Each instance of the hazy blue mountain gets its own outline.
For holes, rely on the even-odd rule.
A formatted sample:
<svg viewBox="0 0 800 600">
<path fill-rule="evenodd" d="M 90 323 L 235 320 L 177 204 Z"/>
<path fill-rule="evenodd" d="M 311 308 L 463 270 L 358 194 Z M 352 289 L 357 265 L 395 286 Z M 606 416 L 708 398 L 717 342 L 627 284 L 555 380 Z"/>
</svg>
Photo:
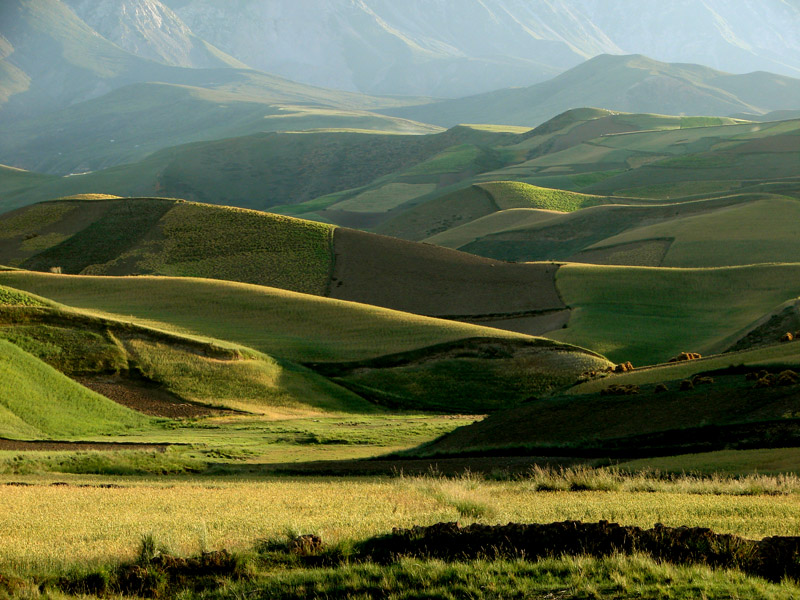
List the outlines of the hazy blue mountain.
<svg viewBox="0 0 800 600">
<path fill-rule="evenodd" d="M 314 84 L 373 93 L 435 95 L 452 97 L 547 79 L 597 53 L 617 50 L 598 30 L 560 2 L 527 2 L 464 0 L 307 0 L 239 0 L 231 3 L 214 0 L 172 0 L 168 2 L 195 33 L 251 66 Z"/>
<path fill-rule="evenodd" d="M 191 59 L 196 38 L 186 32 L 170 9 L 153 0 L 121 0 L 115 3 L 95 2 L 86 4 L 81 0 L 0 0 L 0 156 L 11 166 L 61 174 L 94 170 L 140 159 L 151 152 L 177 144 L 286 129 L 348 128 L 419 133 L 437 129 L 365 112 L 373 108 L 399 105 L 400 101 L 310 86 L 251 69 L 229 67 L 238 63 L 230 58 L 228 66 L 215 68 L 191 68 L 162 64 Z M 114 36 L 118 44 L 108 40 L 80 18 L 68 3 Z M 140 53 L 159 53 L 159 62 L 133 54 L 119 45 L 128 43 Z M 224 53 L 213 54 L 211 45 L 202 46 L 222 63 L 226 65 Z M 161 44 L 175 32 L 180 33 L 174 46 Z M 98 12 L 92 13 L 89 4 L 96 5 Z"/>
<path fill-rule="evenodd" d="M 661 61 L 698 63 L 721 70 L 736 73 L 764 70 L 792 76 L 800 76 L 800 3 L 796 0 L 671 0 L 635 0 L 635 10 L 631 10 L 632 3 L 627 0 L 568 0 L 626 53 L 640 53 Z"/>
<path fill-rule="evenodd" d="M 63 0 L 76 14 L 83 21 L 101 35 L 132 54 L 168 65 L 199 68 L 228 67 L 245 68 L 244 64 L 225 54 L 194 34 L 173 11 L 158 0 L 116 0 L 112 2 L 100 2 L 96 0 Z"/>
<path fill-rule="evenodd" d="M 101 36 L 84 22 L 62 0 L 3 0 L 0 4 L 0 106 L 4 120 L 38 114 L 101 96 L 122 85 L 143 81 L 172 81 L 179 70 L 133 55 Z"/>
<path fill-rule="evenodd" d="M 507 89 L 455 100 L 450 100 L 422 106 L 394 109 L 386 113 L 447 127 L 461 123 L 489 123 L 528 126 L 535 126 L 569 109 L 589 106 L 625 112 L 682 115 L 725 116 L 742 113 L 757 115 L 800 107 L 800 79 L 762 72 L 738 75 L 722 72 L 699 65 L 662 63 L 640 55 L 626 56 L 600 55 L 548 81 L 525 88 Z"/>
<path fill-rule="evenodd" d="M 372 93 L 433 95 L 455 97 L 509 87 L 532 85 L 599 54 L 644 54 L 660 61 L 698 63 L 734 73 L 766 70 L 792 76 L 800 75 L 800 6 L 796 0 L 561 0 L 534 1 L 524 0 L 339 0 L 165 0 L 193 32 L 251 66 L 309 83 Z"/>
</svg>

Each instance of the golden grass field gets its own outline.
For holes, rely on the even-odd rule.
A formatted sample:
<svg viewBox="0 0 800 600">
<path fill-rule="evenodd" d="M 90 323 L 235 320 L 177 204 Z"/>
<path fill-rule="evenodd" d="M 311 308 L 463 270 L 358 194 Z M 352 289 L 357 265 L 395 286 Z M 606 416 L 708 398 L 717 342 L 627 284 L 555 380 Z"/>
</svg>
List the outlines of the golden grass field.
<svg viewBox="0 0 800 600">
<path fill-rule="evenodd" d="M 0 485 L 0 562 L 21 569 L 59 568 L 72 564 L 88 564 L 131 559 L 143 535 L 151 534 L 179 554 L 191 554 L 203 549 L 247 549 L 260 540 L 314 532 L 330 543 L 390 532 L 392 528 L 448 521 L 502 523 L 511 521 L 544 523 L 572 519 L 590 521 L 602 519 L 648 527 L 658 522 L 671 526 L 701 526 L 756 539 L 771 535 L 800 535 L 800 493 L 796 490 L 778 495 L 751 495 L 716 494 L 713 487 L 664 486 L 662 491 L 537 491 L 536 480 L 492 482 L 469 477 L 454 480 L 435 477 L 365 478 L 280 478 L 255 480 L 171 479 L 152 480 L 61 476 L 34 477 L 29 486 Z M 98 486 L 112 482 L 120 487 L 106 488 Z M 51 485 L 55 481 L 68 482 L 72 485 Z"/>
</svg>

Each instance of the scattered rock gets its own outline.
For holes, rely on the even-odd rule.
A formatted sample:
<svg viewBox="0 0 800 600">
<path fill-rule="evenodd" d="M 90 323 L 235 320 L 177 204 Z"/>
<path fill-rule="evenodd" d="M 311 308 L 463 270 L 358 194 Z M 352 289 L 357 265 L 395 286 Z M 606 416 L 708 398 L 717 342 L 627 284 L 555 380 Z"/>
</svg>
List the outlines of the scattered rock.
<svg viewBox="0 0 800 600">
<path fill-rule="evenodd" d="M 695 386 L 694 387 L 694 383 L 690 380 L 682 380 L 679 386 L 679 390 L 682 391 L 686 391 L 693 390 Z"/>
<path fill-rule="evenodd" d="M 669 389 L 666 384 L 661 383 L 656 385 L 654 389 L 654 393 L 663 393 L 669 391 Z"/>
<path fill-rule="evenodd" d="M 703 357 L 699 353 L 687 352 L 681 352 L 678 356 L 673 357 L 668 360 L 669 363 L 680 362 L 693 360 L 697 360 Z"/>
<path fill-rule="evenodd" d="M 613 368 L 613 372 L 618 373 L 622 373 L 631 371 L 635 370 L 632 364 L 629 360 L 628 362 L 618 364 Z"/>
<path fill-rule="evenodd" d="M 775 374 L 767 373 L 762 376 L 760 375 L 755 384 L 754 388 L 766 388 L 775 386 L 777 384 L 778 378 Z"/>
<path fill-rule="evenodd" d="M 780 341 L 783 342 L 789 342 L 793 341 L 795 337 L 793 333 L 789 332 L 786 332 L 781 336 Z"/>
<path fill-rule="evenodd" d="M 709 385 L 714 384 L 715 380 L 709 376 L 703 376 L 697 375 L 692 378 L 692 382 L 693 386 L 704 385 Z"/>
</svg>

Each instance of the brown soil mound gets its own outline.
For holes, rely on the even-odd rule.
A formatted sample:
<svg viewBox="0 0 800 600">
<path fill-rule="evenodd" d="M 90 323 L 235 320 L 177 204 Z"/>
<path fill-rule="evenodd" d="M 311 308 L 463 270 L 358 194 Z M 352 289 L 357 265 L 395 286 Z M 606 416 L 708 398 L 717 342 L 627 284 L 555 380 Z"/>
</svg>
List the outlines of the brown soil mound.
<svg viewBox="0 0 800 600">
<path fill-rule="evenodd" d="M 170 418 L 194 418 L 220 414 L 224 411 L 188 402 L 177 397 L 149 382 L 143 382 L 126 379 L 119 376 L 106 376 L 95 378 L 82 377 L 74 378 L 82 385 L 116 402 L 139 412 L 149 415 Z"/>
<path fill-rule="evenodd" d="M 328 297 L 359 302 L 430 316 L 461 317 L 508 315 L 566 308 L 557 291 L 554 277 L 559 266 L 551 263 L 513 264 L 491 260 L 428 244 L 415 243 L 338 227 L 334 234 L 335 264 Z"/>
<path fill-rule="evenodd" d="M 0 438 L 0 450 L 5 451 L 117 451 L 128 450 L 165 451 L 169 444 L 157 444 L 151 443 L 145 444 L 105 442 L 78 442 L 56 441 L 23 441 Z"/>
<path fill-rule="evenodd" d="M 380 563 L 389 563 L 402 556 L 411 556 L 452 560 L 487 558 L 524 558 L 528 560 L 566 555 L 573 556 L 607 556 L 619 553 L 644 553 L 656 559 L 679 564 L 703 564 L 720 568 L 735 568 L 774 581 L 787 577 L 800 580 L 800 564 L 796 559 L 800 551 L 800 537 L 772 537 L 755 541 L 728 534 L 716 534 L 708 528 L 667 527 L 657 523 L 651 530 L 602 521 L 595 523 L 566 521 L 549 524 L 510 524 L 493 526 L 476 524 L 461 528 L 457 523 L 441 523 L 426 527 L 417 526 L 411 529 L 396 530 L 390 535 L 373 538 L 364 543 L 361 550 L 363 556 Z"/>
</svg>

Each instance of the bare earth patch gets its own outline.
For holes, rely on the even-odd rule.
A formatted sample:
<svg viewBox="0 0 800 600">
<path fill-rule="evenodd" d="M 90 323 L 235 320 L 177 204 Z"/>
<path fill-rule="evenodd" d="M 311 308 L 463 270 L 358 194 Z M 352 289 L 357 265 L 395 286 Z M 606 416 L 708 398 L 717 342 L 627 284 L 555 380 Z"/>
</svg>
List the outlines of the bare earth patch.
<svg viewBox="0 0 800 600">
<path fill-rule="evenodd" d="M 97 378 L 81 377 L 75 379 L 82 385 L 116 402 L 139 412 L 149 415 L 170 418 L 195 418 L 232 412 L 212 408 L 188 402 L 175 396 L 151 383 L 134 381 L 117 376 L 105 376 Z"/>
<path fill-rule="evenodd" d="M 134 450 L 155 451 L 164 452 L 170 444 L 144 443 L 87 442 L 49 441 L 23 441 L 0 438 L 0 451 L 111 451 Z"/>
</svg>

